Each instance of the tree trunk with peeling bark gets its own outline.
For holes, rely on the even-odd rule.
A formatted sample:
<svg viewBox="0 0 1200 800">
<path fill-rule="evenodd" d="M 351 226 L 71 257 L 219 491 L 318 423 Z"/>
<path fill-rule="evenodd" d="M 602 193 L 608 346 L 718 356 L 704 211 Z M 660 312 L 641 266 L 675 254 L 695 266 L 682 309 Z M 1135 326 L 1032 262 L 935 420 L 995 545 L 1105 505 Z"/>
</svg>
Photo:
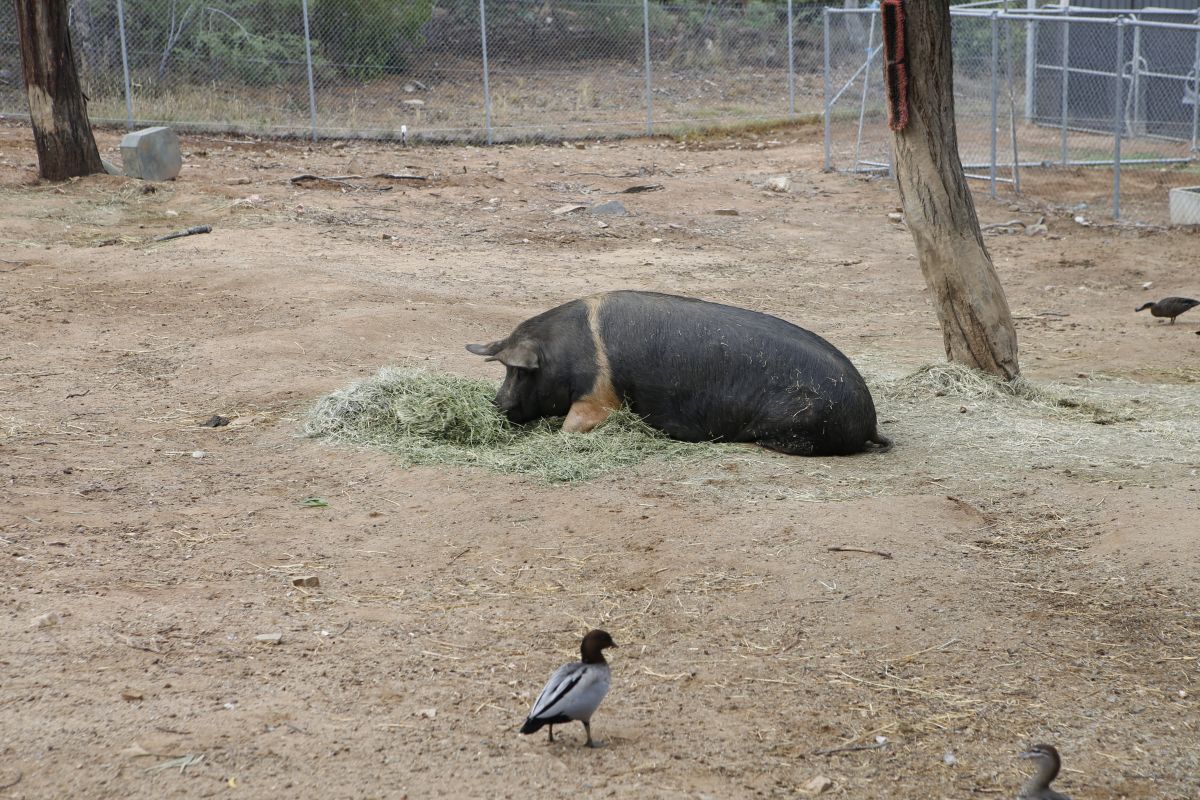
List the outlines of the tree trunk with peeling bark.
<svg viewBox="0 0 1200 800">
<path fill-rule="evenodd" d="M 895 166 L 906 221 L 913 236 L 921 268 L 934 299 L 949 360 L 991 373 L 1007 380 L 1019 375 L 1016 335 L 1006 297 L 984 242 L 959 156 L 954 109 L 949 0 L 908 0 L 904 27 L 907 68 L 908 125 L 894 134 Z"/>
<path fill-rule="evenodd" d="M 87 115 L 86 100 L 80 85 L 70 38 L 67 0 L 14 0 L 23 67 L 23 74 L 39 163 L 39 174 L 43 179 L 58 180 L 104 171 Z"/>
</svg>

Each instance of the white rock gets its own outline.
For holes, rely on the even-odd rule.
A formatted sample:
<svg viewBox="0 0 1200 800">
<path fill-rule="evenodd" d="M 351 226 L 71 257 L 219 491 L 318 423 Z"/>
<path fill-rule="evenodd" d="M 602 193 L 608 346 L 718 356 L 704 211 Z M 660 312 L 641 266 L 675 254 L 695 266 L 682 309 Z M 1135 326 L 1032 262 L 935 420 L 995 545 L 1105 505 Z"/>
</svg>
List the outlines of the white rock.
<svg viewBox="0 0 1200 800">
<path fill-rule="evenodd" d="M 819 795 L 833 788 L 834 782 L 829 778 L 825 776 L 816 776 L 804 784 L 803 790 L 807 793 L 814 795 Z"/>
<path fill-rule="evenodd" d="M 790 193 L 792 185 L 790 178 L 785 175 L 771 177 L 764 183 L 764 188 L 770 191 L 780 193 Z"/>
<path fill-rule="evenodd" d="M 51 611 L 40 615 L 32 619 L 30 627 L 35 628 L 44 628 L 56 626 L 61 623 L 61 616 L 56 612 Z"/>
</svg>

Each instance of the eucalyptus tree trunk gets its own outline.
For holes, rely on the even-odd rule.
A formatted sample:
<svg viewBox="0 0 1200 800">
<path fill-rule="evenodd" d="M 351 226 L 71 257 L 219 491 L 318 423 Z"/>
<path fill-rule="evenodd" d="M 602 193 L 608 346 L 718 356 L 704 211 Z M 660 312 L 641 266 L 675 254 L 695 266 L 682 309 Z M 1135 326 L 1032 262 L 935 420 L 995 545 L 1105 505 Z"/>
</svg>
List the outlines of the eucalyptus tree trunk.
<svg viewBox="0 0 1200 800">
<path fill-rule="evenodd" d="M 1006 297 L 986 248 L 960 160 L 955 126 L 949 0 L 907 0 L 905 7 L 904 43 L 907 65 L 908 123 L 894 134 L 895 166 L 906 221 L 912 234 L 923 274 L 933 296 L 948 359 L 1010 380 L 1019 374 L 1016 335 Z"/>
<path fill-rule="evenodd" d="M 58 180 L 104 171 L 87 116 L 86 100 L 80 85 L 68 28 L 68 3 L 64 0 L 14 0 L 23 66 L 23 74 L 39 163 L 39 174 L 43 179 Z"/>
</svg>

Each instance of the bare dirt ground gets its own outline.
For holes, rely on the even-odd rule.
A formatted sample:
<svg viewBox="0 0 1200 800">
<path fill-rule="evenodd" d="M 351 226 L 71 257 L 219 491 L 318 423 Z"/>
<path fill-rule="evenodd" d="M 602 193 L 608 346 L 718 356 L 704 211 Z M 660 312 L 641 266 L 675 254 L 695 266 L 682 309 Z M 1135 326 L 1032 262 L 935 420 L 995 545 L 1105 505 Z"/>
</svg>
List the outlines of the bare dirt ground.
<svg viewBox="0 0 1200 800">
<path fill-rule="evenodd" d="M 654 140 L 571 147 L 420 148 L 186 138 L 182 178 L 156 187 L 105 175 L 53 186 L 36 182 L 30 131 L 0 126 L 0 721 L 0 796 L 9 798 L 318 797 L 793 797 L 818 774 L 834 781 L 826 796 L 852 798 L 1012 797 L 1024 773 L 1014 754 L 1036 740 L 1056 743 L 1067 759 L 1058 787 L 1077 798 L 1196 798 L 1200 784 L 1200 532 L 1198 455 L 1112 477 L 1056 467 L 1033 450 L 994 479 L 943 468 L 944 456 L 884 412 L 894 452 L 848 460 L 796 459 L 751 450 L 695 468 L 656 465 L 577 485 L 553 485 L 465 468 L 402 469 L 384 454 L 343 450 L 298 437 L 299 421 L 314 398 L 389 364 L 412 364 L 498 380 L 498 370 L 462 350 L 549 306 L 598 289 L 643 288 L 685 293 L 775 312 L 827 336 L 874 376 L 898 376 L 943 358 L 938 328 L 889 184 L 820 173 L 819 130 L 798 129 L 688 144 Z M 1132 309 L 1163 294 L 1199 294 L 1197 234 L 1083 226 L 1051 214 L 1047 236 L 987 236 L 1019 326 L 1025 375 L 1032 380 L 1200 390 L 1200 311 L 1169 327 Z M 606 748 L 584 750 L 580 725 L 564 727 L 556 744 L 515 733 L 534 694 L 591 625 L 614 633 L 614 688 L 592 724 Z M 629 217 L 550 213 L 560 205 L 619 197 Z M 981 202 L 982 222 L 1035 221 L 1039 209 Z M 214 233 L 155 244 L 151 236 L 206 223 Z M 792 175 L 791 194 L 765 193 L 753 184 L 778 173 Z M 302 173 L 355 178 L 296 187 L 287 179 Z M 197 427 L 214 413 L 234 418 L 228 428 Z M 641 194 L 607 195 L 643 182 L 665 187 Z M 369 177 L 381 172 L 427 175 L 425 182 Z M 294 575 L 319 575 L 319 588 L 294 588 Z M 856 483 L 828 480 L 838 469 L 866 476 Z M 115 161 L 116 134 L 101 133 L 102 149 Z M 967 404 L 946 423 L 971 424 Z"/>
</svg>

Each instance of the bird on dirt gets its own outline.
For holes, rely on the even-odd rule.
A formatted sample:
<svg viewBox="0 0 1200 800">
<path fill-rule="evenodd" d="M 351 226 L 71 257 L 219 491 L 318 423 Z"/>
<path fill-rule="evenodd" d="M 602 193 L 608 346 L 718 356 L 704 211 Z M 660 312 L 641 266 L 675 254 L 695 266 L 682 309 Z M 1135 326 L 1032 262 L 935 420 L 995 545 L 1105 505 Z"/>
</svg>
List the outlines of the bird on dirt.
<svg viewBox="0 0 1200 800">
<path fill-rule="evenodd" d="M 1030 750 L 1020 754 L 1020 758 L 1035 760 L 1038 767 L 1037 772 L 1026 781 L 1018 795 L 1018 800 L 1072 800 L 1068 796 L 1050 788 L 1051 783 L 1061 770 L 1061 759 L 1056 747 L 1046 744 L 1036 744 Z"/>
<path fill-rule="evenodd" d="M 587 734 L 586 747 L 597 747 L 591 736 L 590 719 L 607 693 L 611 683 L 610 668 L 602 653 L 605 648 L 618 647 L 606 631 L 596 629 L 587 633 L 581 643 L 581 661 L 566 664 L 555 671 L 539 695 L 520 730 L 520 734 L 531 734 L 548 725 L 549 741 L 554 741 L 553 725 L 572 721 L 581 721 Z"/>
<path fill-rule="evenodd" d="M 1175 324 L 1176 317 L 1194 307 L 1200 305 L 1200 300 L 1181 297 L 1168 297 L 1156 302 L 1148 302 L 1137 308 L 1136 312 L 1149 309 L 1153 317 L 1170 317 L 1171 324 Z"/>
</svg>

